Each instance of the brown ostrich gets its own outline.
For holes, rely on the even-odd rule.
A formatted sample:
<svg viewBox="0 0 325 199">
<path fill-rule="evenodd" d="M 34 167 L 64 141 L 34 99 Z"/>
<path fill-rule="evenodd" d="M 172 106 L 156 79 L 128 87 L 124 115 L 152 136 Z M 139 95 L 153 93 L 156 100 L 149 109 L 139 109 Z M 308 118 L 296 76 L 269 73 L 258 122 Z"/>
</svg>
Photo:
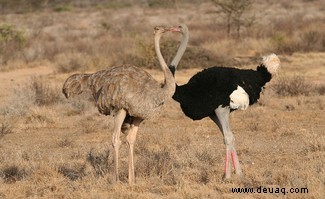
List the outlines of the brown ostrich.
<svg viewBox="0 0 325 199">
<path fill-rule="evenodd" d="M 63 92 L 66 98 L 82 93 L 84 89 L 90 89 L 95 100 L 99 112 L 105 115 L 112 115 L 114 118 L 114 129 L 112 139 L 112 143 L 114 150 L 115 174 L 116 182 L 119 182 L 118 160 L 119 152 L 119 148 L 121 144 L 120 137 L 121 132 L 126 133 L 126 138 L 129 148 L 129 184 L 135 183 L 134 164 L 134 145 L 139 126 L 142 121 L 153 116 L 168 98 L 172 97 L 175 91 L 176 84 L 174 78 L 161 53 L 159 43 L 162 34 L 171 30 L 177 32 L 176 28 L 170 29 L 163 27 L 155 27 L 154 32 L 154 38 L 155 50 L 165 78 L 163 85 L 155 80 L 149 73 L 142 69 L 132 65 L 127 64 L 108 68 L 92 74 L 75 74 L 69 77 L 65 82 L 63 86 Z"/>
</svg>

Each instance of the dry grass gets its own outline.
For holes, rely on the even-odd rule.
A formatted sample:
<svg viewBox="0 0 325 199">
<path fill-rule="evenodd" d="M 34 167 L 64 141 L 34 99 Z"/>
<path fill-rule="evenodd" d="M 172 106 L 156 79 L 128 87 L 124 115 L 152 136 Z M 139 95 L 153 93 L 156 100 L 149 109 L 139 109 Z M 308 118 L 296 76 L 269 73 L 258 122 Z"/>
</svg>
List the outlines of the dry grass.
<svg viewBox="0 0 325 199">
<path fill-rule="evenodd" d="M 221 19 L 210 13 L 213 8 L 208 3 L 180 6 L 176 9 L 129 7 L 118 10 L 87 8 L 76 11 L 72 5 L 71 11 L 50 13 L 44 12 L 0 15 L 1 20 L 12 25 L 14 31 L 23 31 L 26 42 L 14 55 L 6 54 L 7 63 L 1 65 L 0 88 L 0 198 L 193 198 L 266 198 L 283 197 L 282 193 L 236 194 L 231 192 L 231 188 L 257 188 L 261 186 L 269 188 L 308 188 L 308 194 L 286 193 L 285 198 L 322 198 L 325 194 L 324 189 L 325 179 L 324 158 L 325 152 L 324 119 L 324 56 L 322 43 L 324 17 L 321 11 L 324 7 L 323 2 L 317 1 L 269 2 L 269 7 L 261 0 L 253 9 L 265 11 L 257 14 L 259 20 L 255 28 L 243 32 L 241 40 L 226 37 Z M 169 99 L 158 117 L 144 122 L 140 128 L 135 148 L 136 184 L 132 186 L 127 185 L 127 158 L 128 152 L 125 136 L 121 135 L 122 143 L 120 154 L 120 184 L 114 184 L 114 175 L 111 139 L 113 120 L 98 113 L 91 98 L 87 93 L 75 99 L 66 100 L 61 93 L 62 81 L 72 72 L 81 70 L 94 71 L 111 65 L 130 61 L 153 68 L 157 67 L 156 60 L 152 59 L 152 26 L 172 23 L 187 22 L 191 32 L 190 45 L 181 64 L 182 68 L 203 67 L 219 64 L 235 65 L 245 68 L 256 68 L 258 55 L 271 52 L 279 53 L 282 65 L 278 75 L 267 85 L 259 103 L 244 111 L 232 112 L 231 123 L 235 135 L 238 153 L 244 176 L 236 176 L 228 181 L 223 180 L 224 155 L 225 149 L 221 134 L 214 123 L 207 119 L 192 121 L 184 116 L 176 102 Z M 169 62 L 177 46 L 172 43 L 174 35 L 168 35 L 162 42 L 163 52 Z M 198 71 L 197 68 L 177 71 L 177 81 L 182 84 Z M 161 71 L 147 70 L 157 79 L 162 80 Z M 299 43 L 291 48 L 290 42 Z M 296 17 L 301 20 L 291 20 Z"/>
<path fill-rule="evenodd" d="M 277 80 L 273 85 L 274 90 L 278 95 L 283 96 L 296 96 L 303 95 L 307 96 L 313 93 L 314 94 L 324 95 L 324 85 L 315 85 L 309 82 L 307 82 L 303 76 L 296 76 L 292 77 L 282 77 Z"/>
<path fill-rule="evenodd" d="M 13 129 L 11 125 L 7 122 L 6 123 L 2 122 L 4 123 L 1 123 L 0 130 L 0 139 L 4 137 L 5 135 L 13 133 Z"/>
<path fill-rule="evenodd" d="M 141 126 L 136 144 L 136 185 L 130 187 L 127 183 L 127 146 L 123 134 L 120 158 L 122 184 L 114 184 L 112 148 L 110 143 L 113 124 L 112 119 L 98 114 L 96 109 L 90 100 L 84 96 L 85 100 L 78 98 L 71 101 L 64 100 L 40 106 L 36 103 L 30 103 L 28 113 L 21 115 L 18 110 L 13 114 L 4 115 L 4 124 L 8 124 L 9 133 L 5 133 L 0 140 L 0 184 L 0 195 L 4 198 L 149 198 L 253 198 L 265 198 L 282 197 L 284 194 L 236 194 L 231 192 L 231 188 L 258 188 L 259 186 L 272 188 L 308 188 L 308 194 L 285 194 L 289 198 L 320 198 L 324 193 L 323 187 L 325 170 L 323 169 L 325 148 L 323 114 L 324 100 L 321 94 L 313 91 L 307 95 L 303 94 L 285 96 L 277 95 L 273 88 L 282 77 L 275 77 L 262 96 L 262 103 L 252 106 L 246 111 L 236 112 L 231 115 L 232 127 L 236 137 L 238 152 L 244 174 L 243 178 L 235 177 L 229 181 L 223 181 L 224 146 L 221 134 L 215 125 L 207 119 L 194 122 L 185 117 L 181 112 L 177 103 L 171 100 L 166 103 L 160 117 L 145 122 Z M 290 75 L 292 70 L 298 68 L 301 73 L 295 74 L 301 76 L 307 72 L 320 75 L 310 70 L 308 63 L 312 66 L 323 56 L 298 54 L 294 56 L 282 57 L 282 68 L 279 73 Z M 196 70 L 178 71 L 178 78 L 183 81 L 189 78 Z M 52 77 L 53 85 L 61 84 L 67 75 L 58 75 L 54 76 L 50 74 L 42 77 Z M 305 80 L 312 84 L 320 83 L 317 76 L 306 76 Z M 301 55 L 311 60 L 305 63 L 300 62 Z M 159 78 L 160 71 L 150 71 Z M 35 92 L 33 88 L 24 92 Z M 313 69 L 318 72 L 320 66 Z M 43 92 L 45 97 L 47 92 Z"/>
</svg>

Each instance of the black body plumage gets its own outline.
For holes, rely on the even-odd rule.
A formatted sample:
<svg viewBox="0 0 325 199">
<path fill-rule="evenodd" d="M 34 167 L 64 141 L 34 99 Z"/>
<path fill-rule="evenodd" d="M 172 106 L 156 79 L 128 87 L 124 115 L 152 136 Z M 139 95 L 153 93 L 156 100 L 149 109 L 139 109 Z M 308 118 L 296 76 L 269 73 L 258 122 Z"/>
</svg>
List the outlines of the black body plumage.
<svg viewBox="0 0 325 199">
<path fill-rule="evenodd" d="M 187 116 L 194 120 L 199 120 L 214 114 L 214 110 L 220 106 L 229 106 L 231 93 L 236 90 L 238 86 L 243 88 L 249 96 L 249 105 L 256 103 L 260 96 L 260 93 L 264 85 L 271 80 L 272 76 L 264 65 L 262 64 L 255 70 L 220 67 L 213 67 L 205 69 L 192 77 L 187 84 L 181 86 L 177 86 L 175 94 L 173 95 L 173 99 L 179 102 L 184 113 Z"/>
</svg>

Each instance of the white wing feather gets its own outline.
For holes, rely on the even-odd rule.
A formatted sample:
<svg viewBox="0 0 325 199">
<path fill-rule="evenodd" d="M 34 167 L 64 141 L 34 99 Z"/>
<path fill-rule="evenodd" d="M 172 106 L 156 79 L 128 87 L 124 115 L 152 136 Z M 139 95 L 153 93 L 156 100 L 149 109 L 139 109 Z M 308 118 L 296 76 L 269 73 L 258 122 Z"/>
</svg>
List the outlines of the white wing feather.
<svg viewBox="0 0 325 199">
<path fill-rule="evenodd" d="M 242 87 L 238 86 L 237 85 L 237 89 L 231 93 L 230 98 L 230 108 L 235 109 L 246 110 L 248 108 L 249 104 L 249 97 L 248 95 Z"/>
</svg>

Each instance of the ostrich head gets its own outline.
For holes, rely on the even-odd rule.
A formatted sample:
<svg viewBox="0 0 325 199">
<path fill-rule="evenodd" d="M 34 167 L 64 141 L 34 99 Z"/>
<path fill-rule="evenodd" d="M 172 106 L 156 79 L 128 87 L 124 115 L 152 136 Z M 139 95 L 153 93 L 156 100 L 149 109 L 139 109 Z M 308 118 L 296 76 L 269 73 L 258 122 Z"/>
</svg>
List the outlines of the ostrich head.
<svg viewBox="0 0 325 199">
<path fill-rule="evenodd" d="M 182 35 L 186 35 L 188 32 L 188 28 L 186 24 L 180 24 L 180 25 L 172 27 L 169 29 L 171 32 L 178 32 L 182 34 Z"/>
<path fill-rule="evenodd" d="M 182 40 L 176 54 L 171 63 L 169 66 L 169 68 L 173 75 L 175 75 L 175 71 L 186 49 L 189 37 L 189 31 L 187 26 L 185 25 L 187 24 L 180 24 L 180 25 L 169 28 L 169 31 L 174 32 L 180 33 L 182 36 Z"/>
<path fill-rule="evenodd" d="M 169 29 L 163 26 L 157 26 L 155 27 L 154 28 L 154 35 L 159 34 L 166 33 L 164 32 L 169 31 Z"/>
</svg>

